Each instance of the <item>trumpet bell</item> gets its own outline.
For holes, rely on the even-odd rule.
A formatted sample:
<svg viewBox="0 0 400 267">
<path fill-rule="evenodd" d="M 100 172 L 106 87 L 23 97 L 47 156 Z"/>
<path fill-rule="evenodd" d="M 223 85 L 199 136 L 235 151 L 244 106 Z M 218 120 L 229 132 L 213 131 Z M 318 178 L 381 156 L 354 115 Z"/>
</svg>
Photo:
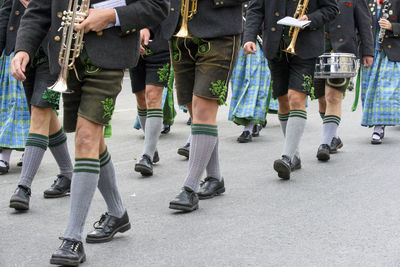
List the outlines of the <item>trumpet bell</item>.
<svg viewBox="0 0 400 267">
<path fill-rule="evenodd" d="M 283 50 L 283 52 L 285 52 L 293 55 L 297 55 L 295 51 L 294 47 L 288 47 L 288 48 Z"/>
<path fill-rule="evenodd" d="M 74 92 L 73 91 L 73 90 L 68 89 L 66 80 L 60 75 L 60 77 L 58 79 L 52 86 L 48 87 L 48 89 L 56 92 L 69 94 Z"/>
<path fill-rule="evenodd" d="M 192 38 L 192 37 L 189 33 L 188 29 L 186 28 L 181 27 L 181 28 L 178 32 L 178 33 L 174 35 L 174 37 L 183 38 Z"/>
</svg>

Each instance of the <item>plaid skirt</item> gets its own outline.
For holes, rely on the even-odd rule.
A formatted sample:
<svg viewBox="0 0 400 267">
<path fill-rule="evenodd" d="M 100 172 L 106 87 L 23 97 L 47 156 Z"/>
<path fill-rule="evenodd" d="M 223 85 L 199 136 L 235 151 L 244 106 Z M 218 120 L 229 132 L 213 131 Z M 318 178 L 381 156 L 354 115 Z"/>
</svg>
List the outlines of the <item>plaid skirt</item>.
<svg viewBox="0 0 400 267">
<path fill-rule="evenodd" d="M 400 62 L 394 62 L 390 61 L 383 50 L 375 52 L 374 62 L 372 66 L 368 68 L 362 67 L 362 87 L 361 96 L 363 109 L 363 113 L 361 125 L 364 126 L 371 127 L 377 125 L 400 125 Z"/>
<path fill-rule="evenodd" d="M 269 112 L 275 113 L 278 109 L 278 104 L 277 100 L 273 100 L 269 94 L 271 78 L 267 60 L 263 57 L 262 49 L 257 45 L 257 52 L 253 55 L 245 55 L 242 49 L 240 50 L 237 62 L 231 78 L 232 97 L 231 99 L 228 119 L 239 125 L 246 125 L 252 123 L 266 124 L 267 104 L 269 101 Z"/>
<path fill-rule="evenodd" d="M 26 138 L 28 134 L 30 125 L 30 116 L 28 107 L 22 83 L 19 82 L 12 77 L 11 72 L 11 62 L 13 57 L 13 53 L 9 56 L 4 56 L 0 57 L 0 133 L 0 147 L 20 150 L 24 149 Z"/>
</svg>

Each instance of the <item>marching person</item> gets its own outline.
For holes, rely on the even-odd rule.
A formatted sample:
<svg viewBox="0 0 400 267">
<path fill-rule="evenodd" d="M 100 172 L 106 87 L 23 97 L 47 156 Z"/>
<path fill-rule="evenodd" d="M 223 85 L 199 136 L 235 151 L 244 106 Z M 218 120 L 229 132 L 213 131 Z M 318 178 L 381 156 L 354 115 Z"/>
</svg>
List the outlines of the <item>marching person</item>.
<svg viewBox="0 0 400 267">
<path fill-rule="evenodd" d="M 117 188 L 114 166 L 104 141 L 103 128 L 110 122 L 115 106 L 115 100 L 120 91 L 125 68 L 132 67 L 137 63 L 139 52 L 139 30 L 157 24 L 167 16 L 169 2 L 162 0 L 129 0 L 124 4 L 116 5 L 107 1 L 97 1 L 90 6 L 89 14 L 75 28 L 77 34 L 84 33 L 84 46 L 79 57 L 75 59 L 74 69 L 68 72 L 67 86 L 74 93 L 64 95 L 64 128 L 66 132 L 75 132 L 75 160 L 71 188 L 71 209 L 67 228 L 63 236 L 62 244 L 49 260 L 51 264 L 76 266 L 85 261 L 86 257 L 82 243 L 82 232 L 94 193 L 98 186 L 107 205 L 108 210 L 95 225 L 95 230 L 87 235 L 86 242 L 97 243 L 110 241 L 117 232 L 124 232 L 130 229 L 129 218 Z M 12 63 L 13 76 L 22 81 L 26 79 L 25 73 L 26 67 L 32 60 L 41 42 L 49 31 L 49 45 L 50 73 L 55 74 L 60 72 L 58 61 L 60 49 L 58 30 L 61 24 L 62 12 L 68 8 L 68 0 L 32 0 L 22 20 L 16 43 L 16 55 Z M 79 4 L 84 5 L 89 2 L 82 0 Z M 67 49 L 70 40 L 66 40 Z"/>
<path fill-rule="evenodd" d="M 385 134 L 385 126 L 391 126 L 400 125 L 400 0 L 381 1 L 377 0 L 376 3 L 369 3 L 374 21 L 373 28 L 375 35 L 375 52 L 374 61 L 372 67 L 366 68 L 362 67 L 362 89 L 361 96 L 363 108 L 363 113 L 361 125 L 368 127 L 374 127 L 371 142 L 373 144 L 381 144 Z"/>
<path fill-rule="evenodd" d="M 358 49 L 361 54 L 359 55 L 365 68 L 372 65 L 374 52 L 374 41 L 371 29 L 371 15 L 365 0 L 338 0 L 339 14 L 336 18 L 325 26 L 325 40 L 326 44 L 325 49 L 325 53 L 350 53 L 358 56 Z M 314 90 L 315 98 L 319 100 L 320 112 L 323 116 L 323 133 L 321 143 L 317 152 L 317 158 L 321 161 L 328 161 L 330 158 L 330 154 L 335 153 L 344 145 L 338 135 L 338 129 L 341 120 L 342 106 L 342 101 L 350 80 L 349 78 L 336 78 L 334 79 L 314 79 Z M 358 33 L 360 44 L 360 49 L 356 39 L 354 38 Z"/>
<path fill-rule="evenodd" d="M 218 106 L 225 103 L 227 95 L 227 87 L 240 47 L 240 35 L 242 31 L 242 0 L 223 1 L 205 0 L 195 1 L 181 0 L 189 4 L 190 16 L 188 23 L 188 31 L 191 37 L 186 39 L 187 33 L 177 36 L 179 32 L 178 21 L 185 27 L 187 18 L 182 16 L 178 13 L 181 9 L 181 1 L 173 1 L 171 3 L 171 15 L 174 19 L 164 33 L 170 41 L 170 49 L 172 65 L 174 70 L 179 105 L 185 105 L 192 110 L 192 117 L 189 165 L 188 172 L 181 191 L 170 203 L 169 208 L 184 211 L 192 211 L 198 208 L 198 200 L 212 197 L 225 191 L 224 180 L 220 171 L 218 149 L 218 131 L 216 120 Z M 205 170 L 207 175 L 199 190 L 200 180 Z M 197 11 L 191 4 L 197 4 Z"/>
<path fill-rule="evenodd" d="M 294 16 L 299 1 L 263 0 L 250 1 L 244 35 L 244 53 L 253 55 L 257 49 L 255 42 L 259 27 L 264 23 L 263 48 L 264 54 L 268 60 L 272 79 L 273 97 L 278 99 L 279 105 L 278 115 L 285 140 L 282 157 L 274 162 L 274 168 L 280 178 L 289 179 L 292 171 L 301 168 L 301 162 L 298 154 L 300 141 L 303 134 L 307 118 L 307 114 L 305 106 L 306 96 L 312 94 L 312 83 L 316 58 L 324 52 L 324 24 L 334 19 L 338 12 L 336 0 L 311 0 L 307 6 L 302 5 L 302 11 L 299 20 L 308 20 L 312 22 L 307 27 L 299 32 L 295 48 L 296 56 L 282 50 L 288 47 L 296 30 L 290 31 L 288 26 L 277 25 L 277 21 L 286 16 Z"/>
</svg>

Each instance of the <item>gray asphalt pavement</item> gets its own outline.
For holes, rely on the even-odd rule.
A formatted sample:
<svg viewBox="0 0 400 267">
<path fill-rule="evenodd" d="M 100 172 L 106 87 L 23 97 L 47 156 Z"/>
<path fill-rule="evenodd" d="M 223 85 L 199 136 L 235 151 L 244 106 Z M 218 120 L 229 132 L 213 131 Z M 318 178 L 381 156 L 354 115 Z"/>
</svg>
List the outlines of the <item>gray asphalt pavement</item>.
<svg viewBox="0 0 400 267">
<path fill-rule="evenodd" d="M 240 144 L 235 141 L 242 129 L 227 120 L 228 107 L 222 107 L 219 114 L 220 159 L 227 190 L 223 196 L 201 201 L 199 210 L 188 214 L 177 213 L 168 209 L 168 203 L 179 191 L 187 170 L 187 161 L 175 153 L 177 148 L 185 143 L 191 127 L 186 126 L 187 115 L 180 111 L 169 134 L 161 136 L 158 148 L 162 160 L 154 167 L 155 175 L 149 178 L 144 178 L 134 171 L 135 158 L 141 154 L 143 146 L 143 133 L 133 129 L 133 122 L 136 115 L 135 97 L 130 92 L 129 80 L 125 79 L 124 88 L 117 101 L 117 107 L 113 120 L 113 137 L 107 141 L 115 165 L 120 190 L 131 220 L 132 229 L 124 234 L 117 235 L 112 242 L 104 244 L 85 244 L 87 262 L 81 266 L 400 266 L 400 156 L 400 127 L 387 128 L 383 145 L 374 146 L 369 143 L 372 130 L 360 126 L 361 111 L 349 112 L 355 93 L 347 93 L 343 107 L 343 116 L 340 135 L 344 143 L 344 148 L 327 163 L 317 162 L 316 155 L 321 135 L 321 122 L 316 101 L 309 104 L 307 126 L 301 145 L 302 169 L 294 173 L 290 181 L 280 181 L 273 169 L 273 161 L 280 157 L 283 141 L 277 115 L 268 115 L 268 125 L 252 143 Z M 10 173 L 0 177 L 0 266 L 49 266 L 49 258 L 61 242 L 56 238 L 61 236 L 66 226 L 69 210 L 69 197 L 58 199 L 44 199 L 41 193 L 51 185 L 58 170 L 51 153 L 47 151 L 32 188 L 31 209 L 25 213 L 17 213 L 8 207 L 9 199 L 15 188 L 21 170 L 15 164 L 21 153 L 13 153 Z M 85 227 L 84 234 L 92 229 L 92 225 L 106 209 L 100 193 L 96 192 Z M 69 133 L 69 147 L 73 156 L 73 135 Z"/>
</svg>

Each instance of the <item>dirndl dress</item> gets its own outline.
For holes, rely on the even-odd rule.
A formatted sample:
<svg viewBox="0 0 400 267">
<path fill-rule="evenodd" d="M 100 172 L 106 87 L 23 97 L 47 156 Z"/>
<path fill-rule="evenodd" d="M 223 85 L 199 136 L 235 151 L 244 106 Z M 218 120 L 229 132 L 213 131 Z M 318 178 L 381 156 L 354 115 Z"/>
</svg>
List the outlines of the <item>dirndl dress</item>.
<svg viewBox="0 0 400 267">
<path fill-rule="evenodd" d="M 257 52 L 253 55 L 245 55 L 242 48 L 240 51 L 237 62 L 231 78 L 231 82 L 232 94 L 229 111 L 229 115 L 228 119 L 239 125 L 258 124 L 265 125 L 267 112 L 273 113 L 277 113 L 278 108 L 278 104 L 277 100 L 272 99 L 270 92 L 271 88 L 270 87 L 271 78 L 267 60 L 263 55 L 262 50 L 257 43 Z M 269 108 L 266 107 L 269 101 Z"/>
<path fill-rule="evenodd" d="M 19 150 L 23 150 L 25 147 L 25 142 L 29 131 L 30 123 L 30 115 L 22 83 L 13 78 L 11 74 L 11 62 L 14 56 L 13 52 L 10 56 L 4 56 L 4 52 L 0 59 L 0 134 L 0 148 L 5 148 Z"/>
<path fill-rule="evenodd" d="M 362 67 L 362 88 L 361 95 L 363 111 L 361 126 L 371 127 L 378 125 L 384 125 L 388 126 L 392 125 L 400 125 L 400 62 L 396 62 L 390 61 L 384 51 L 379 51 L 376 49 L 378 44 L 376 44 L 373 66 L 369 67 L 370 68 Z M 379 31 L 378 31 L 376 40 L 378 40 Z"/>
</svg>

